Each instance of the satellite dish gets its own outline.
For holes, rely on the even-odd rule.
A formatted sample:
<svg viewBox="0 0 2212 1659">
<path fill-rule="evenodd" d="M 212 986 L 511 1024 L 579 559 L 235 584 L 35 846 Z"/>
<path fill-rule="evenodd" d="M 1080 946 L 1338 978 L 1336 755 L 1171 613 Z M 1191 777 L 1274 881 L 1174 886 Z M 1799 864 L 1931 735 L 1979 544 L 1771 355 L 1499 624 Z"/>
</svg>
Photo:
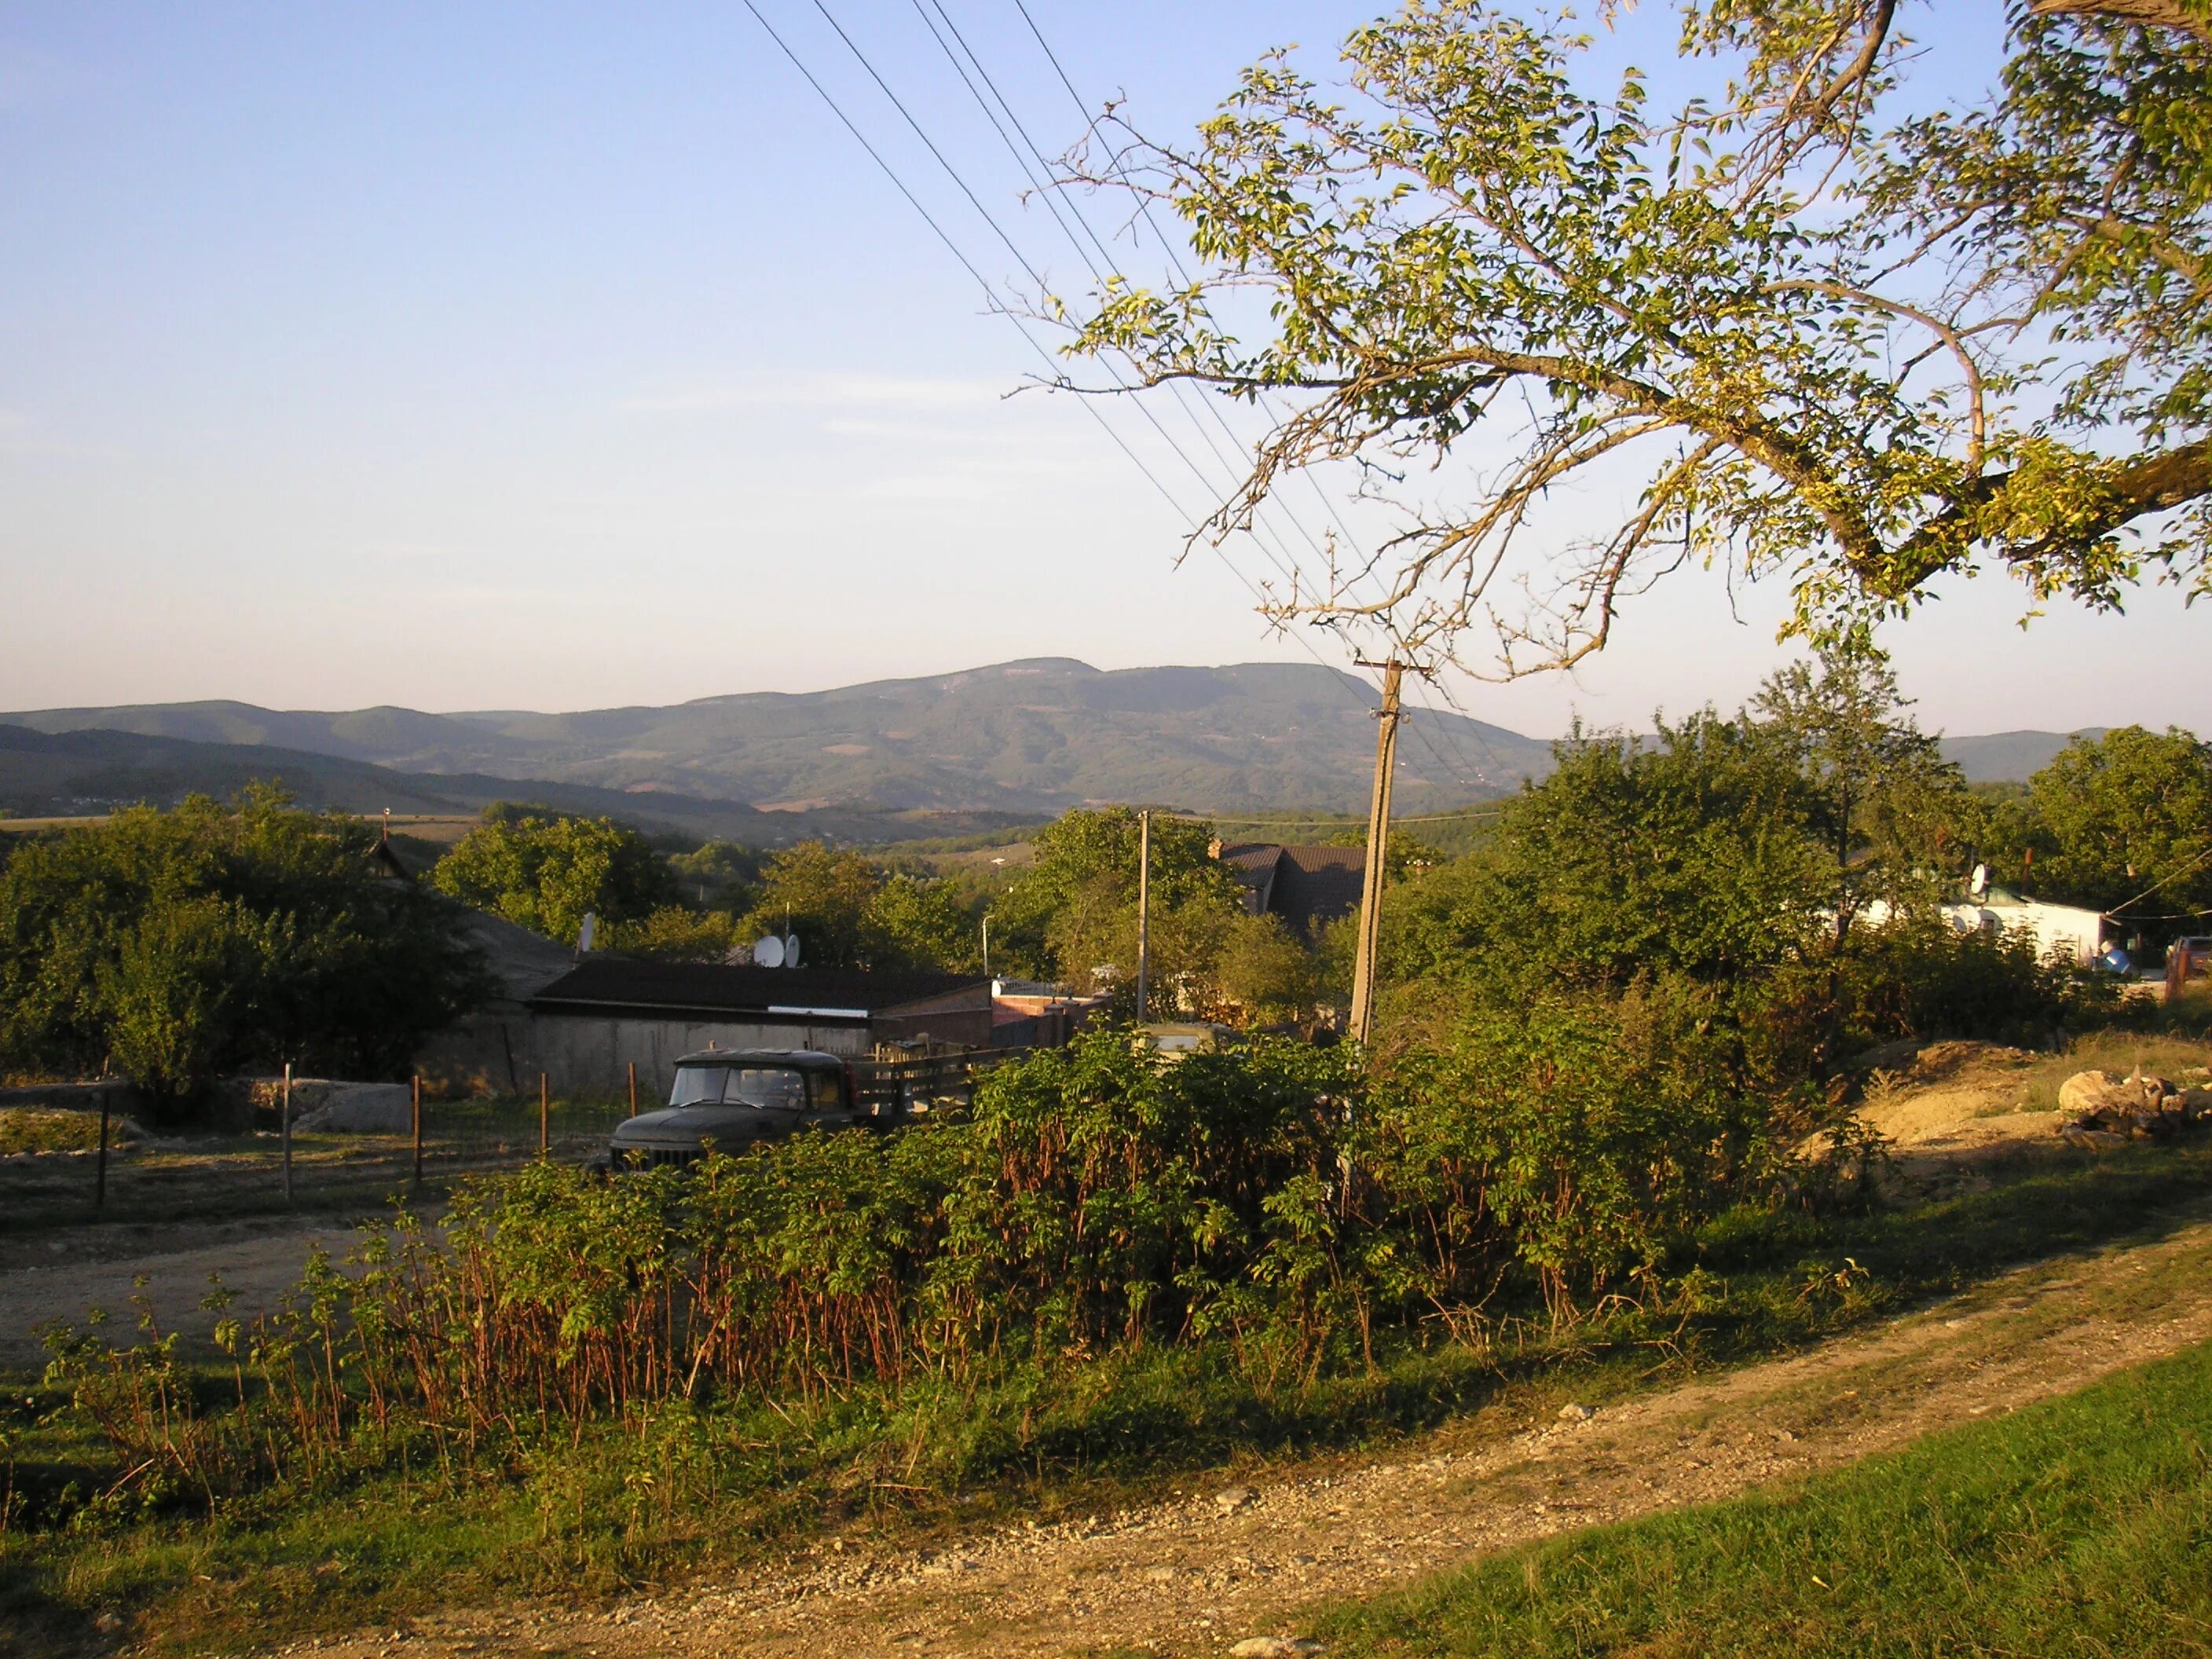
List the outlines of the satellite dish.
<svg viewBox="0 0 2212 1659">
<path fill-rule="evenodd" d="M 593 913 L 586 912 L 582 918 L 580 930 L 578 947 L 579 952 L 587 952 L 592 950 L 596 927 L 596 917 Z"/>
<path fill-rule="evenodd" d="M 1974 867 L 1970 878 L 1970 890 L 1976 897 L 1985 894 L 1989 886 L 1989 872 L 1985 864 L 1978 863 Z"/>
<path fill-rule="evenodd" d="M 800 963 L 800 942 L 796 933 L 787 933 L 781 941 L 782 953 L 782 965 L 790 968 L 797 968 Z"/>
<path fill-rule="evenodd" d="M 753 947 L 752 955 L 755 964 L 765 968 L 778 968 L 786 964 L 785 945 L 783 940 L 773 935 L 761 938 Z"/>
</svg>

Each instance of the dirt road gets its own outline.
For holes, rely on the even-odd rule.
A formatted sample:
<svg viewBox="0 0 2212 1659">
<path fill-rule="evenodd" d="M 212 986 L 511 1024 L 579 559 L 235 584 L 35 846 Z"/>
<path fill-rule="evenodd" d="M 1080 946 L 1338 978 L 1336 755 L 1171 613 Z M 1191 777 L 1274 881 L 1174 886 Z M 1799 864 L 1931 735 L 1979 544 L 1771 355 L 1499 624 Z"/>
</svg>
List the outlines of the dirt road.
<svg viewBox="0 0 2212 1659">
<path fill-rule="evenodd" d="M 1295 1632 L 1300 1607 L 1325 1597 L 1370 1595 L 1525 1540 L 1744 1492 L 1794 1474 L 1839 1466 L 1931 1431 L 2077 1389 L 2107 1372 L 2212 1340 L 2212 1221 L 2200 1220 L 2159 1242 L 2023 1270 L 1935 1309 L 1796 1357 L 1723 1373 L 1572 1421 L 1465 1423 L 1403 1447 L 1386 1462 L 1313 1464 L 1255 1489 L 1203 1490 L 1172 1504 L 1074 1526 L 1006 1529 L 930 1555 L 824 1548 L 778 1568 L 604 1610 L 477 1609 L 286 1650 L 349 1658 L 374 1652 L 635 1656 L 1042 1656 L 1133 1647 L 1169 1655 L 1216 1655 L 1243 1637 Z"/>
<path fill-rule="evenodd" d="M 111 1316 L 110 1331 L 126 1340 L 137 1320 L 131 1301 L 138 1277 L 167 1328 L 180 1333 L 180 1351 L 198 1358 L 215 1353 L 208 1335 L 217 1316 L 198 1307 L 214 1272 L 236 1296 L 231 1314 L 246 1318 L 276 1307 L 298 1279 L 316 1241 L 342 1258 L 356 1238 L 349 1217 L 264 1218 L 205 1224 L 115 1224 L 74 1229 L 15 1242 L 0 1264 L 0 1369 L 35 1370 L 46 1357 L 33 1332 L 47 1321 L 59 1319 L 81 1326 L 90 1306 L 103 1306 Z"/>
</svg>

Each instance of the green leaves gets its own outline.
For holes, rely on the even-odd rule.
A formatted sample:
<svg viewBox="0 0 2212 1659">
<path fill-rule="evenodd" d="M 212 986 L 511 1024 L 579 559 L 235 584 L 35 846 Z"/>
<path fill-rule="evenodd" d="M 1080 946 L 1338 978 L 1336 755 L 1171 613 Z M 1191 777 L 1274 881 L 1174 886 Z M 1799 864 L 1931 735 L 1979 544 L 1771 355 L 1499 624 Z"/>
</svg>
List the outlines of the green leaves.
<svg viewBox="0 0 2212 1659">
<path fill-rule="evenodd" d="M 481 963 L 456 933 L 451 907 L 410 884 L 386 879 L 373 860 L 374 833 L 361 821 L 293 811 L 267 792 L 249 792 L 231 812 L 198 798 L 170 812 L 131 808 L 99 826 L 24 843 L 0 872 L 0 1050 L 20 1063 L 64 1072 L 94 1072 L 106 1065 L 159 1095 L 185 1096 L 228 1069 L 293 1060 L 349 1076 L 385 1076 L 404 1068 L 424 1036 L 445 1024 L 482 994 Z"/>
<path fill-rule="evenodd" d="M 678 895 L 668 865 L 639 832 L 605 818 L 552 817 L 509 813 L 492 818 L 465 836 L 430 873 L 432 885 L 467 904 L 562 942 L 575 941 L 585 914 L 594 914 L 601 923 L 620 923 L 642 918 Z"/>
<path fill-rule="evenodd" d="M 1690 558 L 1791 581 L 1799 629 L 1828 637 L 1914 605 L 1934 576 L 1994 554 L 2034 592 L 2111 605 L 2157 561 L 2199 586 L 2207 580 L 2212 373 L 2212 44 L 2187 32 L 2081 17 L 2028 17 L 1984 105 L 1892 120 L 1907 59 L 1887 0 L 1690 6 L 1679 49 L 1730 59 L 1731 76 L 1671 113 L 1652 109 L 1639 73 L 1593 85 L 1583 37 L 1467 0 L 1413 0 L 1343 43 L 1346 100 L 1334 102 L 1279 54 L 1255 67 L 1188 149 L 1139 146 L 1140 187 L 1178 211 L 1210 273 L 1180 294 L 1109 283 L 1071 349 L 1125 358 L 1143 384 L 1194 378 L 1242 401 L 1290 393 L 1247 478 L 1204 528 L 1217 538 L 1239 527 L 1289 472 L 1324 459 L 1362 462 L 1371 483 L 1470 453 L 1481 469 L 1448 470 L 1443 500 L 1404 501 L 1378 593 L 1276 596 L 1279 613 L 1378 622 L 1400 640 L 1455 658 L 1470 635 L 1496 633 L 1500 672 L 1559 665 L 1604 644 L 1623 596 Z M 1576 478 L 1634 503 L 1596 528 L 1552 516 L 1547 498 Z M 1502 586 L 1526 579 L 1530 599 L 1504 603 Z M 1246 337 L 1223 323 L 1266 315 Z"/>
</svg>

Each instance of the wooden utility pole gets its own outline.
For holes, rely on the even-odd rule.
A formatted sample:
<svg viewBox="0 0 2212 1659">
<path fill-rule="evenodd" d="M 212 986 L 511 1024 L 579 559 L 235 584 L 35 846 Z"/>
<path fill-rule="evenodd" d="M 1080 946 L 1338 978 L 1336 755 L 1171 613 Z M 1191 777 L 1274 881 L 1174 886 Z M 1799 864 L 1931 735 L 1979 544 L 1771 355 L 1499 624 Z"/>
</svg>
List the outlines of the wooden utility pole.
<svg viewBox="0 0 2212 1659">
<path fill-rule="evenodd" d="M 1379 712 L 1376 766 L 1367 835 L 1351 1018 L 1351 1036 L 1364 1045 L 1370 1040 L 1373 1020 L 1380 906 L 1383 888 L 1397 732 L 1401 716 L 1400 691 L 1403 665 L 1393 655 L 1382 666 L 1382 704 Z"/>
<path fill-rule="evenodd" d="M 1136 1010 L 1136 1020 L 1140 1025 L 1147 1019 L 1149 968 L 1149 877 L 1150 810 L 1139 811 L 1140 841 Z"/>
<path fill-rule="evenodd" d="M 629 1117 L 635 1118 L 637 1115 L 637 1080 L 635 1062 L 632 1060 L 628 1065 Z"/>
</svg>

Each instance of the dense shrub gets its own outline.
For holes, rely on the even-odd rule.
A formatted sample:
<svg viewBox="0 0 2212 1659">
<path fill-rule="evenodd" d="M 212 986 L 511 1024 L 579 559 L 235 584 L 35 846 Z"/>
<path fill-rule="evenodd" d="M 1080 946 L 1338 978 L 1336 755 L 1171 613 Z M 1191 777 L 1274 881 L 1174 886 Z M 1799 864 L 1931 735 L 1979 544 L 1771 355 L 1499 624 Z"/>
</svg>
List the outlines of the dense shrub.
<svg viewBox="0 0 2212 1659">
<path fill-rule="evenodd" d="M 0 1057 L 25 1066 L 82 1073 L 106 1067 L 161 1096 L 183 1097 L 228 1068 L 293 1060 L 346 1076 L 400 1075 L 424 1036 L 449 1021 L 483 990 L 478 959 L 457 932 L 454 908 L 408 883 L 386 879 L 374 860 L 374 831 L 359 820 L 290 811 L 280 794 L 253 790 L 228 810 L 199 797 L 171 811 L 131 808 L 101 825 L 27 842 L 0 868 Z"/>
<path fill-rule="evenodd" d="M 969 1115 L 878 1135 L 811 1135 L 693 1166 L 603 1179 L 549 1163 L 463 1188 L 437 1231 L 407 1216 L 369 1233 L 350 1279 L 318 1256 L 289 1312 L 224 1336 L 240 1358 L 235 1409 L 204 1421 L 173 1385 L 166 1346 L 119 1358 L 58 1334 L 56 1380 L 68 1381 L 137 1464 L 206 1495 L 428 1441 L 444 1455 L 508 1457 L 526 1437 L 608 1417 L 641 1424 L 672 1401 L 806 1397 L 1040 1375 L 1160 1346 L 1215 1352 L 1266 1391 L 1370 1355 L 1378 1326 L 1474 1329 L 1493 1297 L 1540 1291 L 1559 1316 L 1651 1268 L 1721 1208 L 1764 1189 L 1778 1170 L 1759 1116 L 1650 1031 L 1556 1000 L 1512 1020 L 1471 1020 L 1449 1046 L 1363 1079 L 1353 1052 L 1274 1042 L 1165 1064 L 1112 1031 L 992 1074 Z"/>
</svg>

